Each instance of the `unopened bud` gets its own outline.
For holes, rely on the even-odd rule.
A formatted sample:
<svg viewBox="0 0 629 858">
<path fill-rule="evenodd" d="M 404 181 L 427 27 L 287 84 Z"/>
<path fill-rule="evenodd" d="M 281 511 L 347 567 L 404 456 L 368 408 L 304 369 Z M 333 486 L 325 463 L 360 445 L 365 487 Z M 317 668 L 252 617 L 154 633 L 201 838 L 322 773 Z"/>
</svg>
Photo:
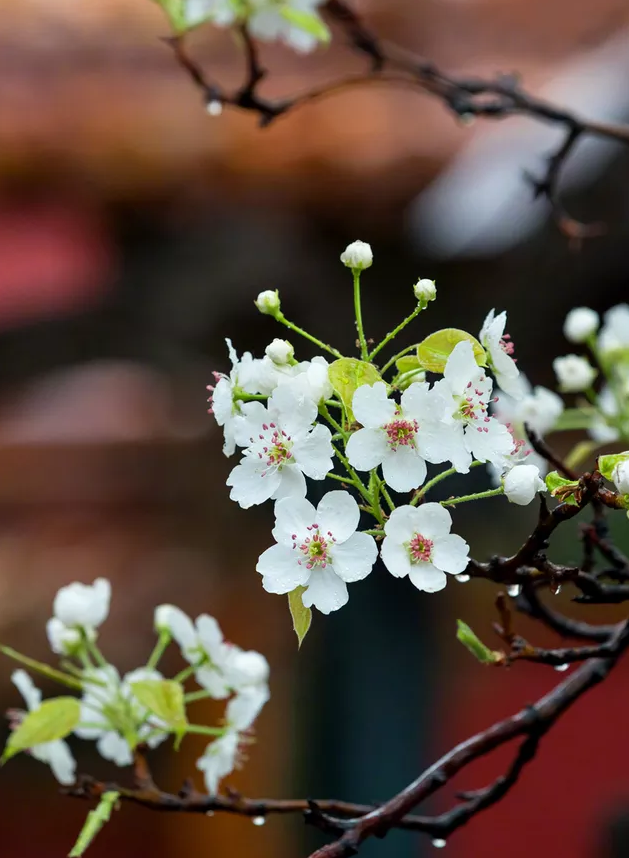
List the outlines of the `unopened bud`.
<svg viewBox="0 0 629 858">
<path fill-rule="evenodd" d="M 276 338 L 265 348 L 265 353 L 276 365 L 287 365 L 294 357 L 294 348 L 290 342 L 277 338 Z"/>
<path fill-rule="evenodd" d="M 354 270 L 363 270 L 371 266 L 373 261 L 373 254 L 370 244 L 357 240 L 349 245 L 340 256 L 341 261 L 348 267 Z"/>
<path fill-rule="evenodd" d="M 415 296 L 419 302 L 427 303 L 436 299 L 436 286 L 434 281 L 427 279 L 421 279 L 413 286 Z"/>
<path fill-rule="evenodd" d="M 262 314 L 274 316 L 280 311 L 280 299 L 278 290 L 267 290 L 260 293 L 254 302 L 256 307 Z"/>
</svg>

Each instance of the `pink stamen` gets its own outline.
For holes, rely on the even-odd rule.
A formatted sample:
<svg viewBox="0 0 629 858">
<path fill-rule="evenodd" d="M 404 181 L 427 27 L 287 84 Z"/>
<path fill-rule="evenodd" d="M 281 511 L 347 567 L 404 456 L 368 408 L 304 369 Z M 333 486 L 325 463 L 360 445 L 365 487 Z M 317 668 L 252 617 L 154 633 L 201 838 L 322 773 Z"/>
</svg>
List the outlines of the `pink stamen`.
<svg viewBox="0 0 629 858">
<path fill-rule="evenodd" d="M 433 548 L 433 542 L 422 535 L 423 534 L 416 533 L 408 544 L 408 548 L 411 560 L 412 563 L 425 562 L 430 562 Z"/>
</svg>

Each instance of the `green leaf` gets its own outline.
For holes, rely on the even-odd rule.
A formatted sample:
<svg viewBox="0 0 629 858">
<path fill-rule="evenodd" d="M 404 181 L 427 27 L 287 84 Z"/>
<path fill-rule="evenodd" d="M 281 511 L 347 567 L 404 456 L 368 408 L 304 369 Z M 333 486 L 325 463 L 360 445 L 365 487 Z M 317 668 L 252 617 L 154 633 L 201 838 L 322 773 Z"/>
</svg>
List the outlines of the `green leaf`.
<svg viewBox="0 0 629 858">
<path fill-rule="evenodd" d="M 611 481 L 613 472 L 616 466 L 622 462 L 625 462 L 629 460 L 629 452 L 622 452 L 624 453 L 617 454 L 603 455 L 598 458 L 598 469 L 605 478 Z"/>
<path fill-rule="evenodd" d="M 74 845 L 67 858 L 80 858 L 91 844 L 104 825 L 109 821 L 112 812 L 119 797 L 119 793 L 114 791 L 110 791 L 102 794 L 99 803 L 96 808 L 90 811 Z"/>
<path fill-rule="evenodd" d="M 417 357 L 413 355 L 408 355 L 398 359 L 395 363 L 397 369 L 400 374 L 423 369 Z"/>
<path fill-rule="evenodd" d="M 601 442 L 586 440 L 577 443 L 566 457 L 565 460 L 566 467 L 569 469 L 575 469 L 594 452 L 597 448 L 601 446 Z"/>
<path fill-rule="evenodd" d="M 138 701 L 142 704 L 152 713 L 175 729 L 184 731 L 187 724 L 183 686 L 176 680 L 144 680 L 132 683 L 132 690 Z"/>
<path fill-rule="evenodd" d="M 565 409 L 562 414 L 558 417 L 551 431 L 564 431 L 586 429 L 590 427 L 593 418 L 597 413 L 595 409 L 588 407 L 586 408 L 573 408 Z"/>
<path fill-rule="evenodd" d="M 303 586 L 299 586 L 288 594 L 289 607 L 293 623 L 293 627 L 298 639 L 298 648 L 300 648 L 311 625 L 312 613 L 311 609 L 304 606 L 302 598 L 302 594 L 307 588 Z"/>
<path fill-rule="evenodd" d="M 476 635 L 466 623 L 459 619 L 457 622 L 457 639 L 482 663 L 495 663 L 501 661 L 503 657 L 501 653 L 495 652 L 489 649 Z"/>
<path fill-rule="evenodd" d="M 437 373 L 443 373 L 449 356 L 459 342 L 466 341 L 471 342 L 475 359 L 478 365 L 483 367 L 487 365 L 485 351 L 477 339 L 465 331 L 453 328 L 446 328 L 438 331 L 430 335 L 417 346 L 417 357 L 421 365 L 427 370 Z"/>
<path fill-rule="evenodd" d="M 16 730 L 10 734 L 0 763 L 4 763 L 18 753 L 42 744 L 61 739 L 70 734 L 79 721 L 81 707 L 78 699 L 71 697 L 58 697 L 43 702 L 39 708 L 27 714 Z"/>
<path fill-rule="evenodd" d="M 58 683 L 70 688 L 81 691 L 83 690 L 83 682 L 79 679 L 62 672 L 44 663 L 35 660 L 22 654 L 11 648 L 0 644 L 0 652 L 15 661 L 48 678 Z"/>
<path fill-rule="evenodd" d="M 546 486 L 552 496 L 567 504 L 578 506 L 579 501 L 576 495 L 580 490 L 579 482 L 567 479 L 561 476 L 556 470 L 547 474 L 545 480 Z"/>
<path fill-rule="evenodd" d="M 331 36 L 330 30 L 317 14 L 298 10 L 289 6 L 282 6 L 279 11 L 282 17 L 292 25 L 302 30 L 312 36 L 318 41 L 326 44 L 330 42 Z"/>
<path fill-rule="evenodd" d="M 354 423 L 354 416 L 352 410 L 352 403 L 354 394 L 357 388 L 366 384 L 372 385 L 382 380 L 378 371 L 373 364 L 353 358 L 342 358 L 333 362 L 329 368 L 329 378 L 335 391 L 341 399 L 345 407 L 348 421 Z"/>
</svg>

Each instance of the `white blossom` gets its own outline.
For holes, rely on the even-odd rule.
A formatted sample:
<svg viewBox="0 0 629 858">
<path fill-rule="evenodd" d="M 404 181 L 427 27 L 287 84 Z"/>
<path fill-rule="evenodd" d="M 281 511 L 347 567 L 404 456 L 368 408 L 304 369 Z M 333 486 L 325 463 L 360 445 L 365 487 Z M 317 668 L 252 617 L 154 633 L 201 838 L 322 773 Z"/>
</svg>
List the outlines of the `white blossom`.
<svg viewBox="0 0 629 858">
<path fill-rule="evenodd" d="M 511 356 L 514 351 L 514 346 L 509 335 L 504 333 L 507 319 L 507 315 L 504 311 L 497 315 L 492 308 L 484 322 L 479 336 L 481 343 L 486 351 L 489 365 L 499 386 L 507 393 L 518 400 L 524 393 L 519 371 L 515 361 Z"/>
<path fill-rule="evenodd" d="M 619 304 L 607 311 L 604 315 L 604 323 L 599 335 L 598 342 L 598 349 L 604 355 L 608 355 L 619 350 L 629 349 L 629 304 Z"/>
<path fill-rule="evenodd" d="M 414 286 L 414 294 L 418 301 L 427 303 L 436 299 L 436 288 L 435 281 L 428 279 L 419 279 Z"/>
<path fill-rule="evenodd" d="M 619 439 L 621 434 L 617 425 L 614 425 L 620 413 L 617 399 L 612 389 L 608 386 L 604 386 L 596 399 L 597 411 L 588 429 L 590 436 L 600 444 L 610 443 Z"/>
<path fill-rule="evenodd" d="M 333 452 L 330 429 L 320 424 L 313 425 L 317 412 L 316 404 L 302 392 L 288 386 L 276 388 L 266 408 L 259 402 L 250 403 L 250 408 L 235 424 L 235 441 L 242 446 L 248 445 L 239 464 L 230 473 L 226 484 L 231 487 L 230 498 L 245 509 L 270 499 L 276 500 L 285 497 L 304 497 L 306 493 L 305 476 L 321 481 L 331 469 Z"/>
<path fill-rule="evenodd" d="M 519 505 L 528 505 L 534 498 L 538 492 L 546 491 L 546 486 L 544 482 L 540 477 L 540 470 L 533 464 L 518 464 L 511 468 L 504 478 L 503 483 L 505 494 L 510 502 Z"/>
<path fill-rule="evenodd" d="M 528 425 L 536 434 L 543 436 L 553 429 L 564 409 L 564 404 L 562 398 L 552 391 L 539 385 L 532 389 L 526 377 L 521 376 L 524 396 L 517 400 L 500 391 L 493 412 L 502 423 L 513 426 L 518 437 L 524 437 L 525 431 L 524 426 Z"/>
<path fill-rule="evenodd" d="M 183 14 L 185 23 L 189 27 L 195 26 L 209 20 L 217 26 L 229 26 L 236 22 L 236 9 L 233 0 L 183 0 Z"/>
<path fill-rule="evenodd" d="M 276 365 L 287 365 L 294 356 L 294 348 L 290 342 L 276 337 L 266 348 L 265 351 L 266 356 Z"/>
<path fill-rule="evenodd" d="M 29 753 L 36 759 L 50 766 L 53 774 L 61 784 L 70 785 L 74 783 L 75 777 L 76 764 L 68 745 L 63 739 L 39 744 L 29 748 Z M 21 668 L 12 673 L 11 679 L 23 697 L 29 712 L 35 712 L 40 708 L 42 701 L 41 691 L 35 686 L 30 676 Z M 18 713 L 17 722 L 21 720 L 21 713 Z"/>
<path fill-rule="evenodd" d="M 77 628 L 67 627 L 58 617 L 53 617 L 47 621 L 46 628 L 47 637 L 51 648 L 54 653 L 68 655 L 73 653 L 77 648 L 81 646 L 82 640 L 81 633 Z"/>
<path fill-rule="evenodd" d="M 273 535 L 277 543 L 260 556 L 256 568 L 263 577 L 263 587 L 268 592 L 285 594 L 300 586 L 307 587 L 302 596 L 305 607 L 314 606 L 323 613 L 327 614 L 342 607 L 348 600 L 347 584 L 362 580 L 370 573 L 377 556 L 375 540 L 367 534 L 356 532 L 360 515 L 358 504 L 348 492 L 332 491 L 325 495 L 316 509 L 306 499 L 292 498 L 278 501 L 275 508 L 276 520 Z"/>
<path fill-rule="evenodd" d="M 371 266 L 373 261 L 373 254 L 370 245 L 364 242 L 357 240 L 350 244 L 343 252 L 340 257 L 341 261 L 348 267 L 354 270 L 362 270 Z"/>
<path fill-rule="evenodd" d="M 361 471 L 366 471 L 381 465 L 385 482 L 396 491 L 403 492 L 412 490 L 422 485 L 426 476 L 426 466 L 422 440 L 422 425 L 431 415 L 431 406 L 429 396 L 429 385 L 424 382 L 412 383 L 402 395 L 400 405 L 387 398 L 386 386 L 383 382 L 361 386 L 354 392 L 352 407 L 356 420 L 364 426 L 353 434 L 347 444 L 346 453 L 351 465 Z"/>
<path fill-rule="evenodd" d="M 274 0 L 252 0 L 251 8 L 247 22 L 248 29 L 253 37 L 266 41 L 281 41 L 294 50 L 304 54 L 315 49 L 319 42 L 318 37 L 294 23 L 286 16 L 281 13 L 283 9 L 316 16 L 316 10 L 325 0 L 287 0 L 279 4 Z"/>
<path fill-rule="evenodd" d="M 260 313 L 274 316 L 279 312 L 281 303 L 278 290 L 266 290 L 258 294 L 258 295 L 254 302 Z"/>
<path fill-rule="evenodd" d="M 158 680 L 163 678 L 158 671 L 147 668 L 140 668 L 126 674 L 122 681 L 115 667 L 109 665 L 86 672 L 80 719 L 86 726 L 77 726 L 74 731 L 79 738 L 96 741 L 98 751 L 102 757 L 120 766 L 130 765 L 133 761 L 133 742 L 144 742 L 154 749 L 167 738 L 168 733 L 160 729 L 164 725 L 143 706 L 135 696 L 132 687 L 134 683 L 147 680 Z"/>
<path fill-rule="evenodd" d="M 612 480 L 620 494 L 625 495 L 629 495 L 629 451 L 625 454 L 628 458 L 622 461 L 619 461 L 615 466 L 612 473 Z"/>
<path fill-rule="evenodd" d="M 392 512 L 384 527 L 385 535 L 381 549 L 381 557 L 389 572 L 397 577 L 409 576 L 414 586 L 427 592 L 435 592 L 446 587 L 446 573 L 459 574 L 465 572 L 469 559 L 469 547 L 462 537 L 450 533 L 452 522 L 449 512 L 437 503 L 426 503 L 418 507 L 408 506 L 399 507 Z"/>
<path fill-rule="evenodd" d="M 53 612 L 55 617 L 68 627 L 98 628 L 108 616 L 111 596 L 111 586 L 109 580 L 102 578 L 97 578 L 91 585 L 75 582 L 60 589 L 56 595 L 53 604 Z"/>
<path fill-rule="evenodd" d="M 577 343 L 583 343 L 598 330 L 600 321 L 597 313 L 592 309 L 585 307 L 579 307 L 571 310 L 567 315 L 564 324 L 564 335 L 570 342 Z"/>
<path fill-rule="evenodd" d="M 560 389 L 565 393 L 581 392 L 590 388 L 595 379 L 597 374 L 597 370 L 591 366 L 587 359 L 574 354 L 570 354 L 562 357 L 557 357 L 553 362 L 553 367 L 557 377 Z"/>
<path fill-rule="evenodd" d="M 430 392 L 434 423 L 423 427 L 422 442 L 427 460 L 435 463 L 450 461 L 457 471 L 467 474 L 473 457 L 483 462 L 488 461 L 500 466 L 504 457 L 512 451 L 513 439 L 507 428 L 488 412 L 492 388 L 492 382 L 481 367 L 476 363 L 471 343 L 463 340 L 455 346 L 446 363 L 443 379 L 437 381 Z"/>
</svg>

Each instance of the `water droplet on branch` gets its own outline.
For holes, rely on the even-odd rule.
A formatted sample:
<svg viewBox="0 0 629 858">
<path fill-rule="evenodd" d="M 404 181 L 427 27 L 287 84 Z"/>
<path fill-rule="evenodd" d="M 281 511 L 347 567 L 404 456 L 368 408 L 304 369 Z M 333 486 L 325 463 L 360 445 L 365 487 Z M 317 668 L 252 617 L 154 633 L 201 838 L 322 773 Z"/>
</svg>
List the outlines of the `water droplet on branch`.
<svg viewBox="0 0 629 858">
<path fill-rule="evenodd" d="M 507 586 L 507 592 L 510 597 L 515 598 L 520 595 L 522 589 L 521 585 L 515 584 Z"/>
<path fill-rule="evenodd" d="M 262 826 L 265 824 L 266 820 L 264 816 L 257 816 L 252 818 L 252 823 L 256 826 Z"/>
<path fill-rule="evenodd" d="M 217 117 L 221 115 L 223 111 L 223 105 L 219 100 L 213 99 L 208 102 L 206 106 L 206 110 L 209 115 L 213 117 Z"/>
<path fill-rule="evenodd" d="M 466 583 L 470 581 L 472 577 L 466 574 L 460 574 L 455 576 L 455 578 L 458 582 L 462 583 Z"/>
<path fill-rule="evenodd" d="M 560 672 L 564 672 L 568 669 L 570 665 L 567 663 L 563 663 L 565 664 L 556 665 L 554 668 L 555 671 Z"/>
<path fill-rule="evenodd" d="M 436 838 L 432 840 L 432 846 L 440 849 L 445 847 L 446 845 L 446 840 L 444 839 Z"/>
</svg>

